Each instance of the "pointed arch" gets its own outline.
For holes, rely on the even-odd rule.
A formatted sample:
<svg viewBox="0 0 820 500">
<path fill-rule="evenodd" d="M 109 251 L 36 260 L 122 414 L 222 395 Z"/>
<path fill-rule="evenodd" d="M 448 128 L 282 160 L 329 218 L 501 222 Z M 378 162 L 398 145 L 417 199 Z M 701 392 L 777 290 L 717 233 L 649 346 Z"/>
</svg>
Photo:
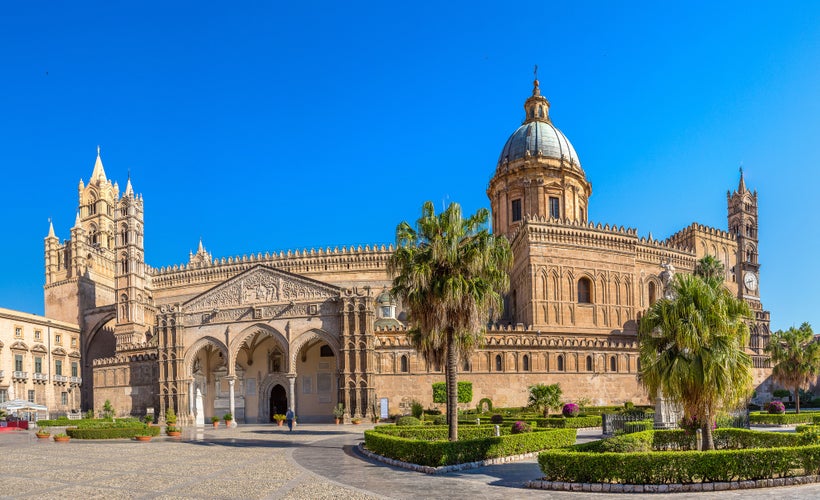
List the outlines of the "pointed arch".
<svg viewBox="0 0 820 500">
<path fill-rule="evenodd" d="M 192 375 L 193 364 L 199 351 L 209 345 L 216 349 L 220 350 L 223 354 L 226 363 L 229 363 L 230 358 L 227 346 L 219 340 L 211 336 L 206 336 L 199 339 L 190 346 L 186 351 L 184 357 L 184 373 L 189 379 Z"/>
<path fill-rule="evenodd" d="M 318 328 L 314 328 L 299 335 L 292 341 L 289 354 L 291 372 L 295 371 L 296 363 L 296 358 L 301 349 L 310 342 L 314 340 L 320 340 L 325 342 L 332 349 L 336 363 L 336 369 L 340 368 L 339 364 L 341 359 L 338 341 L 334 336 L 327 332 Z"/>
</svg>

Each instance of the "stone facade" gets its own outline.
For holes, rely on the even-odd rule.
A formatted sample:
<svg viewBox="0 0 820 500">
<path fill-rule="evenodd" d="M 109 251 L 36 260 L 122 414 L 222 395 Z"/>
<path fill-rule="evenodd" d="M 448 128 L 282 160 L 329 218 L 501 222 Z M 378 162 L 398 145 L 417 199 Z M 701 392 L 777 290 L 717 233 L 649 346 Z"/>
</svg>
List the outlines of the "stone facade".
<svg viewBox="0 0 820 500">
<path fill-rule="evenodd" d="M 51 231 L 46 240 L 46 316 L 80 325 L 83 362 L 83 408 L 99 406 L 108 398 L 121 413 L 142 413 L 152 407 L 161 413 L 172 406 L 184 421 L 232 412 L 239 422 L 265 422 L 292 406 L 303 421 L 329 419 L 336 404 L 342 402 L 350 416 L 369 416 L 380 399 L 387 398 L 390 413 L 406 413 L 413 399 L 432 406 L 431 383 L 444 380 L 440 367 L 428 366 L 408 344 L 401 306 L 386 292 L 392 281 L 385 266 L 394 248 L 389 246 L 313 249 L 220 258 L 212 257 L 201 243 L 185 264 L 153 269 L 145 263 L 143 201 L 128 182 L 121 197 L 118 185 L 106 178 L 99 152 L 90 180 L 79 185 L 79 212 L 69 239 L 61 243 Z M 663 293 L 663 267 L 691 273 L 698 258 L 711 254 L 725 264 L 727 286 L 756 310 L 749 350 L 754 357 L 756 382 L 763 383 L 770 371 L 762 350 L 769 337 L 769 317 L 759 300 L 757 249 L 757 193 L 747 190 L 742 176 L 737 190 L 728 194 L 728 232 L 695 223 L 663 241 L 638 236 L 637 230 L 589 222 L 588 209 L 592 188 L 570 143 L 549 119 L 549 106 L 537 83 L 525 104 L 526 119 L 506 142 L 487 191 L 492 210 L 493 232 L 508 236 L 515 257 L 504 316 L 488 330 L 485 343 L 462 368 L 460 378 L 472 382 L 475 402 L 488 396 L 497 407 L 525 405 L 528 385 L 559 382 L 569 399 L 588 398 L 598 405 L 648 401 L 637 381 L 637 323 L 642 312 Z"/>
<path fill-rule="evenodd" d="M 79 349 L 80 329 L 78 325 L 21 312 L 0 308 L 0 402 L 15 399 L 20 399 L 46 406 L 52 417 L 80 409 L 80 388 L 83 382 L 80 373 L 81 355 Z"/>
</svg>

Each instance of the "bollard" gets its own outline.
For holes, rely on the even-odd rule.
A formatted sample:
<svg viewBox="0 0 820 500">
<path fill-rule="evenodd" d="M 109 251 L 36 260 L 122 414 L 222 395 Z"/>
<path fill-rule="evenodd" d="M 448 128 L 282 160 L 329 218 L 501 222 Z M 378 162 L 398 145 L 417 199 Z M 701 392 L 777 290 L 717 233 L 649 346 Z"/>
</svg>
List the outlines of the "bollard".
<svg viewBox="0 0 820 500">
<path fill-rule="evenodd" d="M 500 427 L 499 425 L 495 425 L 495 436 L 498 437 L 500 436 Z"/>
<path fill-rule="evenodd" d="M 702 429 L 697 429 L 696 432 L 696 446 L 698 451 L 703 451 L 702 448 Z"/>
<path fill-rule="evenodd" d="M 480 418 L 477 418 L 476 421 L 476 425 L 479 426 L 481 425 Z"/>
</svg>

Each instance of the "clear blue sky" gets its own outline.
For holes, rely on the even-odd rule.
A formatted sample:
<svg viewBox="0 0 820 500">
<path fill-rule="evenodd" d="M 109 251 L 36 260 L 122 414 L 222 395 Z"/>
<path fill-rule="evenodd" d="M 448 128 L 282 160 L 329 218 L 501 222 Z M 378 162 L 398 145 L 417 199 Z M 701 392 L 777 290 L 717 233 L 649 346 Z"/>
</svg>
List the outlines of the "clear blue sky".
<svg viewBox="0 0 820 500">
<path fill-rule="evenodd" d="M 814 252 L 820 243 L 817 228 L 820 100 L 820 3 L 704 2 L 621 4 L 610 2 L 433 2 L 241 2 L 25 2 L 5 4 L 0 15 L 0 209 L 3 239 L 0 248 L 0 306 L 42 314 L 43 242 L 52 216 L 58 237 L 67 239 L 77 208 L 77 182 L 90 176 L 99 143 L 107 174 L 124 186 L 129 169 L 135 190 L 145 196 L 146 260 L 155 267 L 184 262 L 201 237 L 215 257 L 323 246 L 392 243 L 396 223 L 417 218 L 423 200 L 458 201 L 470 212 L 488 204 L 485 191 L 502 145 L 523 119 L 522 103 L 531 90 L 533 64 L 538 64 L 542 91 L 552 102 L 551 118 L 575 146 L 593 189 L 589 210 L 591 220 L 637 228 L 640 234 L 664 238 L 694 221 L 726 230 L 726 191 L 736 188 L 741 161 L 749 187 L 759 190 L 761 293 L 775 329 L 809 321 L 820 331 L 818 272 Z"/>
</svg>

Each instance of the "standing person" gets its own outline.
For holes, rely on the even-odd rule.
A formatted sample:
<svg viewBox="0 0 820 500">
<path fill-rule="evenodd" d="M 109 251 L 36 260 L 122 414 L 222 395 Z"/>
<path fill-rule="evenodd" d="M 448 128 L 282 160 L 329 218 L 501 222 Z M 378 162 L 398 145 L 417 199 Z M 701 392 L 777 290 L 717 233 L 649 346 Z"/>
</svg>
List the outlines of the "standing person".
<svg viewBox="0 0 820 500">
<path fill-rule="evenodd" d="M 294 413 L 291 408 L 288 408 L 287 412 L 286 413 L 286 421 L 290 432 L 291 431 L 293 430 Z"/>
</svg>

